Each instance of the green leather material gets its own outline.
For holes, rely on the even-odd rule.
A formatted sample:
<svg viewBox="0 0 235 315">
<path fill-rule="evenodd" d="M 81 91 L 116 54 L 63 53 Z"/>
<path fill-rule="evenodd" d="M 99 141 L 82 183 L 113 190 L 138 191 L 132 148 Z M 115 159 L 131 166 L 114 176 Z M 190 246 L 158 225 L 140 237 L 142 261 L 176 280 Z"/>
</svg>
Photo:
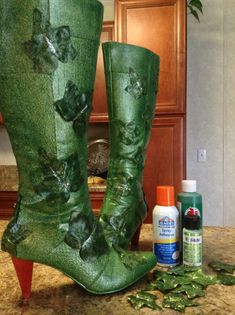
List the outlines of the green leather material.
<svg viewBox="0 0 235 315">
<path fill-rule="evenodd" d="M 108 174 L 108 184 L 104 202 L 102 208 L 100 220 L 105 230 L 107 240 L 111 243 L 124 248 L 127 247 L 136 230 L 146 216 L 146 205 L 143 194 L 142 187 L 142 180 L 146 149 L 149 139 L 152 122 L 154 115 L 155 105 L 158 86 L 157 83 L 159 68 L 159 57 L 150 51 L 144 48 L 126 44 L 122 44 L 113 42 L 103 44 L 103 50 L 106 80 L 106 88 L 108 96 L 108 105 L 110 124 L 109 132 L 110 134 L 110 152 Z"/>
<path fill-rule="evenodd" d="M 0 24 L 2 31 L 0 35 L 0 108 L 3 113 L 6 127 L 8 131 L 17 163 L 19 174 L 19 196 L 15 210 L 14 216 L 3 235 L 2 249 L 17 257 L 45 264 L 59 269 L 90 292 L 101 294 L 118 291 L 128 286 L 140 278 L 155 265 L 156 259 L 152 253 L 133 253 L 115 249 L 107 244 L 101 225 L 93 215 L 90 204 L 87 183 L 87 130 L 93 90 L 99 39 L 101 30 L 103 7 L 97 0 L 31 0 L 20 0 L 20 6 L 18 0 L 2 0 L 0 4 Z"/>
</svg>

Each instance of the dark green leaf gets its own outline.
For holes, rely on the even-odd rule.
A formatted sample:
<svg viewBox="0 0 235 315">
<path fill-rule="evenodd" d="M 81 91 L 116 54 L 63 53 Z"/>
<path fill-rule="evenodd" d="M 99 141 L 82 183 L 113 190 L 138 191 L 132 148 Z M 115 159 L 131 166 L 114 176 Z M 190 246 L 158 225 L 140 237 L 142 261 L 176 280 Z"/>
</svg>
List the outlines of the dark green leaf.
<svg viewBox="0 0 235 315">
<path fill-rule="evenodd" d="M 135 143 L 139 142 L 139 138 L 140 134 L 141 134 L 140 129 L 136 122 L 134 121 L 128 123 L 124 123 L 124 122 L 120 120 L 116 120 L 116 121 L 112 123 L 115 124 L 117 129 L 119 130 L 119 134 L 118 136 L 121 142 L 127 145 L 135 144 Z"/>
<path fill-rule="evenodd" d="M 231 274 L 233 274 L 233 272 L 235 269 L 235 265 L 233 264 L 229 264 L 219 261 L 213 261 L 208 264 L 213 270 L 218 271 L 227 272 Z"/>
<path fill-rule="evenodd" d="M 156 304 L 155 299 L 156 301 L 157 296 L 146 292 L 141 291 L 136 294 L 137 295 L 132 295 L 128 296 L 128 301 L 130 302 L 134 309 L 138 310 L 145 306 L 150 308 L 154 310 L 162 310 L 162 308 Z"/>
<path fill-rule="evenodd" d="M 45 198 L 49 206 L 54 206 L 58 202 L 65 203 L 69 200 L 70 196 L 70 192 L 78 191 L 84 181 L 81 175 L 80 164 L 77 153 L 70 155 L 67 160 L 59 160 L 53 156 L 49 155 L 44 149 L 39 149 L 39 161 L 40 165 L 44 178 L 42 182 L 34 188 L 36 192 Z"/>
<path fill-rule="evenodd" d="M 69 225 L 69 230 L 66 235 L 65 238 L 65 242 L 71 247 L 77 249 L 81 249 L 85 241 L 90 237 L 94 223 L 93 218 L 92 216 L 89 216 L 79 212 L 73 212 L 71 215 Z"/>
<path fill-rule="evenodd" d="M 191 301 L 185 298 L 183 298 L 185 297 L 181 294 L 170 293 L 166 295 L 163 300 L 163 307 L 168 308 L 170 308 L 176 310 L 180 312 L 184 312 L 185 311 L 185 307 L 190 306 L 198 306 L 199 304 L 193 301 Z"/>
<path fill-rule="evenodd" d="M 192 281 L 197 283 L 203 286 L 203 287 L 207 287 L 208 285 L 212 285 L 217 283 L 217 279 L 216 276 L 209 275 L 205 273 L 200 269 L 197 270 L 187 274 L 188 279 L 191 279 Z"/>
<path fill-rule="evenodd" d="M 10 221 L 3 235 L 2 240 L 2 248 L 5 252 L 6 251 L 15 256 L 17 255 L 17 245 L 22 241 L 26 239 L 32 232 L 32 231 L 28 229 L 26 225 L 24 225 L 17 223 L 17 221 L 15 217 Z"/>
<path fill-rule="evenodd" d="M 69 225 L 69 229 L 65 236 L 65 241 L 71 248 L 78 249 L 81 257 L 84 261 L 89 260 L 94 260 L 98 257 L 106 253 L 109 249 L 109 248 L 105 239 L 101 225 L 94 217 L 92 213 L 89 213 L 88 215 L 81 212 L 73 212 L 70 219 Z"/>
<path fill-rule="evenodd" d="M 218 279 L 218 283 L 220 284 L 227 285 L 235 285 L 235 277 L 231 275 L 229 275 L 219 274 L 217 278 Z"/>
<path fill-rule="evenodd" d="M 82 93 L 74 83 L 70 80 L 67 83 L 64 94 L 63 98 L 55 102 L 55 107 L 57 111 L 60 115 L 65 121 L 73 121 L 81 116 L 85 116 L 83 114 L 91 111 L 92 107 L 92 93 L 90 92 L 86 93 Z"/>
<path fill-rule="evenodd" d="M 83 244 L 81 248 L 80 253 L 81 258 L 85 261 L 90 260 L 94 260 L 98 257 L 105 254 L 109 251 L 109 247 L 105 239 L 102 227 L 100 223 L 97 219 L 94 219 L 94 222 L 92 227 L 92 231 L 88 238 L 87 239 Z"/>
<path fill-rule="evenodd" d="M 196 10 L 194 10 L 192 6 L 188 5 L 189 11 L 190 9 L 190 14 L 191 14 L 196 18 L 199 23 L 200 21 L 199 16 Z"/>
<path fill-rule="evenodd" d="M 173 293 L 186 293 L 187 297 L 190 299 L 200 296 L 200 297 L 205 296 L 205 293 L 202 286 L 196 283 L 190 283 L 192 284 L 183 285 L 173 290 Z"/>
<path fill-rule="evenodd" d="M 167 273 L 170 274 L 182 276 L 186 274 L 184 273 L 192 272 L 198 269 L 194 267 L 191 267 L 182 265 L 180 266 L 172 267 L 167 270 Z"/>
<path fill-rule="evenodd" d="M 132 68 L 129 68 L 130 84 L 125 89 L 126 93 L 127 92 L 136 99 L 138 99 L 144 95 L 146 95 L 146 87 L 145 80 L 138 75 Z"/>
<path fill-rule="evenodd" d="M 40 10 L 34 8 L 33 15 L 33 32 L 32 36 L 30 40 L 24 43 L 25 51 L 34 64 L 34 71 L 41 73 L 52 74 L 56 70 L 58 66 L 58 60 L 64 63 L 74 60 L 76 57 L 77 53 L 71 42 L 71 36 L 69 26 L 62 26 L 57 28 L 53 28 L 50 23 L 48 19 L 44 16 Z"/>
<path fill-rule="evenodd" d="M 191 6 L 197 8 L 203 15 L 203 9 L 202 11 L 203 7 L 202 4 L 200 0 L 191 0 L 189 3 Z"/>
</svg>

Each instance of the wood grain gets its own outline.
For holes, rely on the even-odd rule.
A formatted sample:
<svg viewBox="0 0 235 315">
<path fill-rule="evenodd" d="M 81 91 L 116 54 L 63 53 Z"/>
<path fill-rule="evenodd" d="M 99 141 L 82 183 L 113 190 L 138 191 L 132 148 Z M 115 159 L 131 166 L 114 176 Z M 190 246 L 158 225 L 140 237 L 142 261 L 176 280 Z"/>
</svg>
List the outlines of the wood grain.
<svg viewBox="0 0 235 315">
<path fill-rule="evenodd" d="M 185 22 L 185 0 L 115 0 L 115 37 L 117 41 L 142 46 L 151 50 L 160 56 L 160 66 L 159 87 L 158 98 L 156 106 L 157 113 L 185 113 L 185 42 L 186 29 Z"/>
</svg>

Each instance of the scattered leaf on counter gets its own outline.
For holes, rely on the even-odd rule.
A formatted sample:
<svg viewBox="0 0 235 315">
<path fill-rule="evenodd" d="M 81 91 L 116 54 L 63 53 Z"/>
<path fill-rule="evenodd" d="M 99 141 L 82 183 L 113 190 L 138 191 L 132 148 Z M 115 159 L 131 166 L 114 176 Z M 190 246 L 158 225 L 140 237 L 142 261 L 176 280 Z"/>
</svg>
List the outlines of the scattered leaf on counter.
<svg viewBox="0 0 235 315">
<path fill-rule="evenodd" d="M 219 261 L 211 261 L 208 265 L 215 271 L 223 272 L 227 272 L 228 273 L 233 274 L 233 272 L 235 269 L 235 265 L 229 264 Z"/>
<path fill-rule="evenodd" d="M 138 310 L 143 307 L 146 306 L 152 309 L 157 310 L 162 310 L 162 308 L 156 304 L 155 300 L 157 299 L 157 296 L 147 292 L 141 291 L 136 294 L 137 295 L 132 295 L 128 296 L 128 300 L 136 310 Z"/>
<path fill-rule="evenodd" d="M 180 265 L 181 266 L 171 267 L 165 272 L 168 274 L 176 275 L 177 276 L 182 276 L 186 274 L 184 273 L 192 272 L 198 269 L 198 268 L 188 266 Z"/>
<path fill-rule="evenodd" d="M 205 296 L 205 291 L 204 291 L 202 286 L 201 285 L 196 283 L 192 283 L 192 284 L 183 285 L 180 287 L 178 287 L 171 292 L 176 293 L 186 293 L 187 297 L 190 299 L 192 299 L 196 297 L 200 297 Z"/>
<path fill-rule="evenodd" d="M 218 282 L 219 284 L 228 285 L 235 285 L 235 277 L 231 275 L 229 275 L 220 274 L 217 276 Z"/>
<path fill-rule="evenodd" d="M 165 295 L 162 305 L 166 308 L 170 308 L 180 312 L 184 312 L 185 311 L 185 307 L 190 306 L 197 306 L 201 305 L 191 300 L 189 300 L 186 298 L 184 298 L 183 294 L 172 293 L 168 293 L 170 294 Z"/>
<path fill-rule="evenodd" d="M 200 269 L 197 270 L 192 272 L 191 272 L 187 274 L 187 278 L 191 279 L 192 282 L 195 282 L 203 286 L 203 287 L 207 287 L 208 285 L 212 285 L 218 283 L 217 277 L 215 276 L 209 275 L 204 272 Z"/>
</svg>

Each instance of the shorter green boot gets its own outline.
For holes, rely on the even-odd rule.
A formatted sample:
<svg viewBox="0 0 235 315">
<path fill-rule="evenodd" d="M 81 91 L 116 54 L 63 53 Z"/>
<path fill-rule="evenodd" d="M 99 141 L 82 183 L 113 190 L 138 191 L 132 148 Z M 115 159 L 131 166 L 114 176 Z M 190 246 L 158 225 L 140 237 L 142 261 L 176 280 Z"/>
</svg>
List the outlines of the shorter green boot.
<svg viewBox="0 0 235 315">
<path fill-rule="evenodd" d="M 142 189 L 142 181 L 146 149 L 147 144 L 149 140 L 151 127 L 154 114 L 158 85 L 157 87 L 157 81 L 159 69 L 159 57 L 150 51 L 144 48 L 131 45 L 112 42 L 103 44 L 103 50 L 106 80 L 106 87 L 108 98 L 108 105 L 110 124 L 110 152 L 107 185 L 107 189 L 101 212 L 100 220 L 105 230 L 106 238 L 110 243 L 123 248 L 126 248 L 133 237 L 137 229 L 142 223 L 146 215 L 147 208 Z"/>
</svg>

